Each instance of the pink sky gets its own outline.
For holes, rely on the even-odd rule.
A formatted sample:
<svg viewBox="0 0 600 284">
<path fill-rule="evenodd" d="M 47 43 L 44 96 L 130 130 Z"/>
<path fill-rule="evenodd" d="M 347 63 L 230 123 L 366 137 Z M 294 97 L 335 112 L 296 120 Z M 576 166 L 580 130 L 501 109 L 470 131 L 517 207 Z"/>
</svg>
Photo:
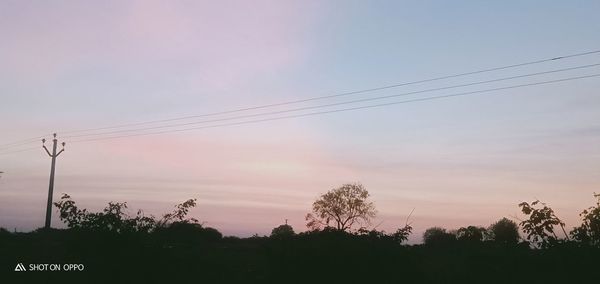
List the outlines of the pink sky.
<svg viewBox="0 0 600 284">
<path fill-rule="evenodd" d="M 469 14 L 451 7 L 434 11 L 429 5 L 414 3 L 402 8 L 395 4 L 368 5 L 357 3 L 309 1 L 103 1 L 99 3 L 68 1 L 55 3 L 10 1 L 0 4 L 0 118 L 3 122 L 0 144 L 55 131 L 61 131 L 184 116 L 299 99 L 486 68 L 585 51 L 600 46 L 596 32 L 600 25 L 593 9 L 546 6 L 547 13 L 524 14 L 499 8 L 490 10 L 474 4 Z M 128 201 L 132 214 L 139 208 L 154 216 L 171 210 L 172 206 L 189 198 L 198 198 L 198 207 L 192 211 L 193 216 L 229 235 L 267 234 L 287 218 L 296 231 L 305 231 L 304 217 L 319 194 L 344 183 L 361 182 L 369 190 L 380 214 L 374 223 L 388 232 L 403 225 L 407 214 L 414 208 L 412 242 L 419 241 L 422 230 L 435 225 L 451 229 L 469 225 L 486 226 L 503 217 L 519 216 L 517 203 L 538 198 L 549 203 L 570 226 L 577 224 L 579 211 L 593 204 L 593 191 L 599 192 L 600 140 L 598 79 L 552 86 L 510 91 L 494 96 L 463 98 L 316 117 L 88 143 L 70 141 L 58 162 L 55 200 L 65 191 L 84 207 L 99 210 L 109 201 Z M 0 156 L 0 171 L 6 172 L 0 179 L 0 226 L 28 231 L 43 224 L 50 161 L 41 150 Z M 598 56 L 524 69 L 523 73 L 597 62 Z M 463 78 L 391 90 L 387 94 L 466 82 Z M 477 80 L 517 74 L 512 70 L 468 79 Z M 472 25 L 482 17 L 487 20 L 485 26 Z M 554 21 L 559 10 L 562 21 Z M 526 4 L 523 9 L 540 9 Z"/>
</svg>

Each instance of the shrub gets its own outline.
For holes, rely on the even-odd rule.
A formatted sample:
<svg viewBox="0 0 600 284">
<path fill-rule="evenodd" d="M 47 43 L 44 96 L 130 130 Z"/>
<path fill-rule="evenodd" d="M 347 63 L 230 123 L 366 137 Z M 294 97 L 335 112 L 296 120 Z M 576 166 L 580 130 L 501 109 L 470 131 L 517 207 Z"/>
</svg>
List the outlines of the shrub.
<svg viewBox="0 0 600 284">
<path fill-rule="evenodd" d="M 467 228 L 463 227 L 457 230 L 456 236 L 457 240 L 469 242 L 479 242 L 483 241 L 486 230 L 485 228 L 476 226 L 468 226 Z"/>
<path fill-rule="evenodd" d="M 508 244 L 516 244 L 519 239 L 519 232 L 517 223 L 513 221 L 506 218 L 502 218 L 496 222 L 491 225 L 488 230 L 488 237 L 492 240 L 499 243 Z"/>
<path fill-rule="evenodd" d="M 579 214 L 582 218 L 582 223 L 579 227 L 575 227 L 570 233 L 574 239 L 593 246 L 600 247 L 600 194 L 593 194 L 597 199 L 596 206 L 584 210 Z"/>
<path fill-rule="evenodd" d="M 62 221 L 66 223 L 69 228 L 94 231 L 100 231 L 118 233 L 130 233 L 135 232 L 148 233 L 154 231 L 158 228 L 164 228 L 176 224 L 179 226 L 181 224 L 197 224 L 198 220 L 194 218 L 186 218 L 190 208 L 196 205 L 195 199 L 190 199 L 182 203 L 175 206 L 177 208 L 171 213 L 165 214 L 162 219 L 158 220 L 153 216 L 145 216 L 140 209 L 133 218 L 126 214 L 127 203 L 109 202 L 107 207 L 100 212 L 90 212 L 85 209 L 79 209 L 76 204 L 69 195 L 63 194 L 60 200 L 54 204 L 59 210 L 59 216 Z"/>
<path fill-rule="evenodd" d="M 295 233 L 292 227 L 293 226 L 291 226 L 287 224 L 283 224 L 273 229 L 270 236 L 276 238 L 289 237 L 294 235 Z"/>
<path fill-rule="evenodd" d="M 519 204 L 523 213 L 530 218 L 519 223 L 527 235 L 527 239 L 529 240 L 538 247 L 548 247 L 558 242 L 559 238 L 554 230 L 554 226 L 559 225 L 562 229 L 565 237 L 569 238 L 564 229 L 565 224 L 556 216 L 553 210 L 544 203 L 537 200 L 530 204 L 526 202 L 523 202 Z M 542 208 L 538 208 L 541 204 Z"/>
<path fill-rule="evenodd" d="M 423 235 L 423 240 L 426 245 L 446 245 L 456 240 L 456 236 L 453 234 L 446 231 L 446 229 L 439 227 L 433 227 L 426 230 Z"/>
</svg>

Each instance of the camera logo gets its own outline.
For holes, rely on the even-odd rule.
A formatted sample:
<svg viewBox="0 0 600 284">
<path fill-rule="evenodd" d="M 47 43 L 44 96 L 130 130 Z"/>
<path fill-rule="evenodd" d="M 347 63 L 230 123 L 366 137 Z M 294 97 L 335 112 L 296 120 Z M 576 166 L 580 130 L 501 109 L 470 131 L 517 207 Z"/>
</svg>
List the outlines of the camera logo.
<svg viewBox="0 0 600 284">
<path fill-rule="evenodd" d="M 22 263 L 18 263 L 15 268 L 14 271 L 27 271 L 25 267 Z"/>
</svg>

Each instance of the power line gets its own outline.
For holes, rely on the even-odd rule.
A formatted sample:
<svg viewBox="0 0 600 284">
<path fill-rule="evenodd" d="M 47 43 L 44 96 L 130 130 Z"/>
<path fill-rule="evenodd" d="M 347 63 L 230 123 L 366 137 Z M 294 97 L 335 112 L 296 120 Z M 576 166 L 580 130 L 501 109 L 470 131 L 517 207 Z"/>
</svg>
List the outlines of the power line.
<svg viewBox="0 0 600 284">
<path fill-rule="evenodd" d="M 28 151 L 36 150 L 40 148 L 38 147 L 31 147 L 29 148 L 28 148 L 17 150 L 6 152 L 0 152 L 0 155 L 6 155 L 10 154 L 23 152 Z"/>
<path fill-rule="evenodd" d="M 1 145 L 0 144 L 0 149 L 3 149 L 12 148 L 33 143 L 38 142 L 45 136 L 38 136 L 40 137 L 35 137 L 14 142 Z"/>
<path fill-rule="evenodd" d="M 82 129 L 62 132 L 63 133 L 77 133 L 118 128 L 130 126 L 136 126 L 182 120 L 226 114 L 272 107 L 305 102 L 352 95 L 388 89 L 415 84 L 423 83 L 453 78 L 490 72 L 542 63 L 595 54 L 600 53 L 600 50 L 595 50 L 591 51 L 560 56 L 538 60 L 520 63 L 497 67 L 443 76 L 408 82 L 392 84 L 384 86 L 352 91 L 329 95 L 289 101 L 271 104 L 261 105 L 230 110 L 189 116 L 177 117 L 174 118 L 116 125 L 102 127 Z M 34 137 L 14 142 L 0 145 L 0 148 L 7 146 L 13 147 L 13 144 L 18 144 L 26 142 L 34 142 L 48 135 Z"/>
<path fill-rule="evenodd" d="M 305 117 L 309 116 L 326 114 L 365 109 L 387 106 L 410 103 L 440 99 L 454 97 L 470 95 L 524 87 L 542 85 L 563 82 L 589 78 L 600 77 L 600 73 L 597 74 L 559 79 L 532 83 L 509 86 L 475 91 L 466 92 L 444 95 L 427 97 L 401 101 L 377 104 L 347 108 L 309 113 L 254 120 L 230 123 L 221 124 L 198 127 L 162 131 L 147 133 L 141 133 L 117 136 L 103 137 L 69 141 L 70 142 L 87 142 L 113 139 L 139 136 L 154 135 L 169 133 L 189 131 L 209 128 L 213 128 L 246 124 L 293 118 Z"/>
<path fill-rule="evenodd" d="M 178 117 L 168 119 L 156 120 L 134 123 L 123 124 L 94 128 L 66 131 L 62 132 L 62 134 L 76 133 L 109 129 L 120 128 L 130 126 L 135 126 L 174 121 L 196 118 L 220 115 L 246 111 L 273 107 L 306 102 L 365 93 L 377 91 L 410 85 L 435 81 L 459 77 L 478 74 L 531 65 L 577 57 L 600 53 L 600 50 L 585 52 L 561 56 L 538 60 L 515 64 L 461 73 L 436 77 L 414 81 L 393 84 L 377 87 L 322 96 L 318 96 L 309 98 L 262 105 L 247 107 L 224 111 L 215 112 L 197 115 Z"/>
<path fill-rule="evenodd" d="M 120 130 L 105 132 L 66 136 L 64 138 L 74 138 L 94 136 L 101 136 L 109 134 L 114 134 L 132 132 L 169 128 L 207 123 L 234 120 L 257 117 L 273 115 L 306 110 L 330 107 L 334 106 L 350 104 L 369 101 L 380 100 L 423 93 L 450 89 L 477 85 L 514 79 L 554 73 L 567 71 L 598 66 L 600 66 L 600 62 L 595 64 L 592 64 L 546 71 L 527 74 L 488 80 L 469 83 L 422 90 L 398 94 L 375 97 L 321 105 L 310 106 L 292 109 L 262 113 L 235 116 L 231 117 L 207 120 L 192 122 L 158 126 L 142 128 Z"/>
<path fill-rule="evenodd" d="M 72 138 L 94 136 L 100 136 L 110 134 L 125 133 L 129 132 L 150 130 L 200 124 L 214 122 L 233 120 L 264 116 L 279 114 L 298 111 L 321 108 L 357 103 L 362 102 L 386 99 L 417 94 L 450 89 L 477 85 L 489 83 L 509 80 L 534 76 L 553 73 L 592 67 L 599 66 L 600 63 L 586 65 L 573 67 L 541 72 L 508 77 L 464 84 L 442 87 L 423 90 L 391 95 L 360 99 L 322 105 L 310 106 L 292 109 L 262 113 L 245 115 L 223 118 L 176 124 L 133 129 L 118 130 L 114 131 L 96 133 L 77 135 L 66 136 L 65 138 Z"/>
</svg>

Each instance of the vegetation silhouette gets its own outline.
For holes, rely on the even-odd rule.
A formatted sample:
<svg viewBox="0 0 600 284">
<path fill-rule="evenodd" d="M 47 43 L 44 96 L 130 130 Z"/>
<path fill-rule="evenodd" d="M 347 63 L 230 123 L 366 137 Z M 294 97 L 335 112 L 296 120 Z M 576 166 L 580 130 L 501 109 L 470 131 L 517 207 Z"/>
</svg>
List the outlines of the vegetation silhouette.
<svg viewBox="0 0 600 284">
<path fill-rule="evenodd" d="M 318 230 L 324 227 L 332 227 L 338 230 L 343 231 L 351 230 L 353 225 L 358 224 L 362 226 L 369 226 L 371 219 L 375 217 L 377 212 L 373 203 L 368 200 L 369 194 L 362 184 L 358 183 L 352 184 L 345 184 L 338 188 L 333 189 L 323 195 L 312 204 L 312 213 L 306 214 L 307 228 L 314 230 Z"/>
<path fill-rule="evenodd" d="M 487 235 L 487 239 L 492 240 L 496 242 L 504 244 L 511 245 L 517 244 L 520 238 L 519 233 L 518 224 L 515 222 L 504 217 L 498 221 L 494 223 L 488 228 Z"/>
<path fill-rule="evenodd" d="M 292 227 L 286 223 L 287 224 L 283 224 L 273 229 L 270 236 L 273 238 L 281 238 L 290 237 L 294 235 L 295 235 L 295 233 Z"/>
<path fill-rule="evenodd" d="M 446 229 L 439 227 L 432 227 L 428 229 L 423 233 L 423 240 L 424 244 L 429 245 L 436 245 L 434 246 L 443 245 L 448 245 L 456 241 L 456 235 L 452 233 L 446 231 Z"/>
<path fill-rule="evenodd" d="M 598 247 L 600 247 L 600 194 L 594 194 L 594 196 L 597 200 L 596 205 L 582 211 L 580 215 L 582 218 L 582 224 L 579 226 L 574 228 L 569 234 L 576 240 L 587 245 Z"/>
<path fill-rule="evenodd" d="M 485 236 L 486 236 L 486 229 L 482 227 L 476 226 L 470 226 L 466 227 L 462 227 L 456 231 L 456 239 L 460 241 L 467 242 L 479 242 L 483 241 Z"/>
<path fill-rule="evenodd" d="M 523 202 L 518 205 L 521 209 L 522 213 L 529 217 L 529 218 L 521 222 L 520 224 L 527 236 L 526 237 L 532 244 L 538 247 L 547 247 L 555 244 L 560 241 L 562 241 L 556 233 L 554 227 L 559 225 L 562 230 L 565 238 L 569 238 L 564 228 L 565 224 L 556 216 L 553 210 L 544 203 L 537 200 L 531 203 Z"/>
<path fill-rule="evenodd" d="M 60 283 L 155 282 L 265 283 L 482 283 L 580 283 L 596 279 L 595 271 L 600 254 L 599 235 L 600 197 L 596 194 L 597 204 L 581 212 L 582 224 L 571 231 L 571 238 L 552 233 L 562 223 L 548 206 L 540 202 L 518 204 L 527 218 L 520 223 L 527 241 L 519 239 L 517 223 L 503 218 L 487 227 L 472 225 L 453 230 L 437 227 L 427 229 L 423 235 L 423 244 L 406 245 L 413 226 L 408 222 L 391 233 L 367 227 L 375 211 L 374 205 L 368 201 L 368 192 L 361 184 L 343 186 L 330 192 L 339 193 L 339 189 L 348 190 L 334 199 L 320 197 L 320 201 L 335 201 L 317 206 L 317 214 L 321 208 L 335 208 L 341 218 L 323 216 L 319 227 L 310 226 L 308 231 L 297 233 L 287 222 L 274 228 L 269 237 L 256 235 L 248 238 L 224 236 L 214 228 L 206 227 L 196 219 L 188 217 L 190 210 L 197 205 L 193 198 L 175 206 L 173 211 L 158 217 L 147 215 L 138 210 L 135 214 L 129 215 L 127 203 L 111 202 L 101 211 L 93 212 L 80 208 L 70 196 L 64 195 L 55 205 L 68 229 L 40 229 L 27 233 L 19 233 L 0 228 L 0 266 L 6 270 L 6 279 L 14 278 L 17 282 Z M 17 273 L 12 271 L 17 263 L 84 263 L 85 271 L 76 273 Z M 352 216 L 363 215 L 369 218 L 351 221 Z M 351 212 L 350 205 L 365 209 Z M 353 223 L 362 225 L 357 229 L 352 229 Z"/>
</svg>

